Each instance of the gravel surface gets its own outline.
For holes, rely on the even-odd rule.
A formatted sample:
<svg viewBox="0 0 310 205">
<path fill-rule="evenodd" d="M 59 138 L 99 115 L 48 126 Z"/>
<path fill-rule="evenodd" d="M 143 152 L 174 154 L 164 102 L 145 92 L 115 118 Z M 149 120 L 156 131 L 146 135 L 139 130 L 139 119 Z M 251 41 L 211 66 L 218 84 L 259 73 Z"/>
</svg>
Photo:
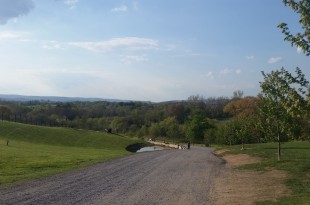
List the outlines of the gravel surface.
<svg viewBox="0 0 310 205">
<path fill-rule="evenodd" d="M 145 204 L 149 205 L 156 204 L 193 204 L 197 205 L 204 204 L 213 204 L 208 194 L 213 182 L 213 178 L 219 174 L 221 169 L 225 166 L 223 161 L 212 154 L 211 148 L 194 147 L 189 150 L 168 150 L 140 153 L 113 160 L 82 169 L 73 171 L 20 185 L 0 189 L 0 204 L 63 204 L 96 204 L 101 205 L 108 204 L 141 205 Z"/>
</svg>

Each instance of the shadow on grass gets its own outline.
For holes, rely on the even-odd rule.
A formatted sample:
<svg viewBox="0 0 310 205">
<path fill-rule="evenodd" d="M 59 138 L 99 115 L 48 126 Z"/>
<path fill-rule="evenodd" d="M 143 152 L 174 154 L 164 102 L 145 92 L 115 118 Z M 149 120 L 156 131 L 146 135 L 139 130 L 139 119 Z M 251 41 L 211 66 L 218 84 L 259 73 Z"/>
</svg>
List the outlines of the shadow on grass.
<svg viewBox="0 0 310 205">
<path fill-rule="evenodd" d="M 304 147 L 281 147 L 281 150 L 288 150 L 292 149 L 301 150 L 310 150 L 310 148 Z M 262 149 L 271 150 L 276 150 L 279 148 L 275 147 L 267 147 L 269 148 L 264 148 Z"/>
<path fill-rule="evenodd" d="M 126 150 L 130 152 L 134 152 L 132 153 L 136 152 L 142 148 L 148 146 L 148 144 L 144 143 L 135 143 L 137 144 L 133 144 L 126 147 Z"/>
</svg>

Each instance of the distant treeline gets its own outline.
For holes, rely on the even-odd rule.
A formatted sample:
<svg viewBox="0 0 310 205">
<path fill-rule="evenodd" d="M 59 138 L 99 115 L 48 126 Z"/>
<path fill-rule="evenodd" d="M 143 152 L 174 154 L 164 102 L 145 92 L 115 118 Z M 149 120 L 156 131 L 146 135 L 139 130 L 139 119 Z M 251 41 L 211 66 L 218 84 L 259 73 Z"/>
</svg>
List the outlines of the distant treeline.
<svg viewBox="0 0 310 205">
<path fill-rule="evenodd" d="M 159 139 L 172 141 L 176 143 L 190 141 L 194 143 L 202 143 L 209 145 L 214 143 L 221 144 L 234 144 L 257 143 L 271 141 L 277 141 L 278 129 L 277 131 L 274 124 L 270 124 L 267 116 L 261 110 L 264 106 L 264 100 L 261 96 L 257 97 L 243 97 L 243 92 L 237 90 L 232 97 L 215 97 L 206 99 L 199 95 L 191 96 L 185 101 L 168 102 L 162 103 L 140 102 L 59 102 L 59 103 L 35 101 L 23 102 L 14 102 L 0 101 L 0 116 L 1 120 L 44 126 L 57 126 L 80 129 L 102 131 L 154 140 Z M 287 141 L 294 138 L 303 139 L 309 139 L 310 126 L 306 118 L 297 117 L 299 118 L 291 118 L 289 130 L 283 130 L 281 133 L 281 141 Z"/>
<path fill-rule="evenodd" d="M 12 121 L 22 123 L 46 126 L 58 126 L 82 129 L 96 130 L 101 131 L 109 131 L 120 134 L 132 136 L 147 137 L 154 139 L 158 137 L 167 138 L 174 138 L 174 140 L 187 140 L 185 125 L 193 119 L 195 115 L 200 115 L 204 118 L 219 120 L 227 119 L 229 116 L 223 112 L 223 108 L 231 99 L 225 97 L 209 98 L 205 99 L 200 96 L 192 96 L 184 101 L 156 103 L 146 102 L 106 102 L 102 101 L 96 102 L 46 102 L 38 101 L 18 102 L 0 101 L 0 116 L 1 120 Z"/>
</svg>

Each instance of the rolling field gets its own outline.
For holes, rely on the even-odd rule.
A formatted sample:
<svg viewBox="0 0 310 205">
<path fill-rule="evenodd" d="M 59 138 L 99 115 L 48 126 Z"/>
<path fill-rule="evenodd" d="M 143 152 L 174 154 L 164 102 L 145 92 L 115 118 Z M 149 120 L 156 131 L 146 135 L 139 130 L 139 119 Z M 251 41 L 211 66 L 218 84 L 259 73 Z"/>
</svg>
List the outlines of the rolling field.
<svg viewBox="0 0 310 205">
<path fill-rule="evenodd" d="M 2 121 L 0 124 L 0 186 L 7 185 L 16 182 L 38 178 L 66 171 L 83 167 L 100 162 L 126 155 L 131 153 L 125 149 L 127 146 L 138 143 L 142 143 L 141 140 L 119 136 L 101 132 L 81 130 L 77 130 L 66 128 L 41 127 Z M 9 140 L 9 144 L 7 147 L 7 140 Z"/>
</svg>

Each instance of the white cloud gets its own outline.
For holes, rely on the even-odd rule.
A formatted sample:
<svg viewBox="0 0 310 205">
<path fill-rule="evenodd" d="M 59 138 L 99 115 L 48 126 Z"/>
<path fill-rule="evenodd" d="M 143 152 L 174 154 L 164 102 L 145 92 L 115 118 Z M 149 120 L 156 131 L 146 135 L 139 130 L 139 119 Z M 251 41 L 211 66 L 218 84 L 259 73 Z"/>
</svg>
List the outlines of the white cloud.
<svg viewBox="0 0 310 205">
<path fill-rule="evenodd" d="M 17 32 L 9 31 L 1 31 L 0 34 L 0 40 L 7 39 L 16 39 L 21 37 L 21 34 Z"/>
<path fill-rule="evenodd" d="M 79 0 L 65 0 L 64 2 L 66 5 L 73 6 L 79 2 Z"/>
<path fill-rule="evenodd" d="M 111 9 L 111 12 L 126 12 L 128 9 L 126 5 L 121 5 L 123 6 L 116 7 Z"/>
<path fill-rule="evenodd" d="M 235 72 L 237 74 L 241 74 L 242 70 L 241 72 L 241 69 L 236 69 Z"/>
<path fill-rule="evenodd" d="M 30 34 L 26 32 L 20 32 L 12 31 L 6 30 L 8 31 L 0 31 L 0 41 L 3 40 L 21 40 L 26 41 L 26 39 L 23 39 L 28 35 Z"/>
<path fill-rule="evenodd" d="M 280 57 L 272 57 L 270 58 L 269 58 L 268 62 L 269 64 L 273 64 L 278 62 L 282 60 L 284 58 Z"/>
<path fill-rule="evenodd" d="M 156 40 L 145 38 L 130 37 L 127 37 L 123 38 L 114 38 L 109 40 L 103 41 L 99 41 L 79 42 L 70 42 L 69 45 L 70 45 L 90 50 L 95 51 L 106 51 L 115 48 L 120 47 L 132 49 L 150 49 L 155 48 L 158 46 L 158 42 Z"/>
<path fill-rule="evenodd" d="M 28 14 L 30 11 L 30 10 L 34 8 L 34 2 L 31 0 L 1 0 L 0 3 L 0 25 L 4 25 L 5 24 L 10 20 L 15 19 L 15 22 L 17 17 Z"/>
<path fill-rule="evenodd" d="M 230 73 L 231 71 L 231 70 L 226 68 L 226 69 L 221 70 L 220 73 L 220 74 L 225 75 Z"/>
<path fill-rule="evenodd" d="M 256 57 L 252 55 L 250 56 L 246 56 L 246 59 L 250 60 L 254 60 L 255 58 Z"/>
<path fill-rule="evenodd" d="M 126 64 L 130 64 L 136 62 L 144 62 L 149 61 L 147 60 L 149 59 L 144 56 L 135 56 L 132 55 L 128 56 L 124 56 L 121 61 Z"/>
<path fill-rule="evenodd" d="M 61 43 L 60 43 L 56 41 L 50 41 L 48 42 L 43 42 L 42 48 L 49 50 L 64 50 L 64 48 Z"/>
<path fill-rule="evenodd" d="M 214 79 L 214 75 L 212 71 L 209 72 L 205 75 L 207 78 Z"/>
<path fill-rule="evenodd" d="M 80 0 L 64 0 L 64 2 L 68 7 L 69 5 L 70 10 L 71 9 L 75 8 L 77 4 L 79 1 Z"/>
</svg>

